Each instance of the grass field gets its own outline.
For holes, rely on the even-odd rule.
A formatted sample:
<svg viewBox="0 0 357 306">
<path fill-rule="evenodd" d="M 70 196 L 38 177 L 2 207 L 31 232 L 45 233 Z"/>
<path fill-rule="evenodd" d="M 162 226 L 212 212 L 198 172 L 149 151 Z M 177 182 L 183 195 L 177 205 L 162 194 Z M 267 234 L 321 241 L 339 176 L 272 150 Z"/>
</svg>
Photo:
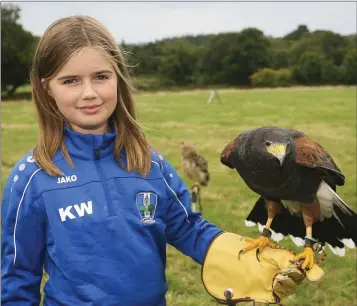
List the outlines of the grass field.
<svg viewBox="0 0 357 306">
<path fill-rule="evenodd" d="M 212 179 L 209 185 L 202 193 L 204 211 L 203 216 L 225 230 L 254 237 L 258 236 L 258 229 L 244 227 L 244 220 L 257 199 L 256 195 L 247 188 L 236 173 L 220 164 L 219 157 L 225 144 L 242 131 L 264 125 L 272 125 L 300 129 L 314 138 L 328 150 L 346 177 L 346 185 L 338 189 L 340 196 L 356 211 L 356 89 L 351 87 L 325 87 L 323 88 L 301 88 L 266 90 L 219 90 L 223 104 L 214 99 L 212 104 L 207 105 L 208 91 L 194 91 L 150 94 L 140 93 L 136 95 L 139 118 L 151 142 L 175 167 L 179 169 L 179 144 L 181 140 L 194 142 L 208 161 Z M 315 283 L 304 282 L 292 296 L 285 300 L 285 305 L 357 305 L 356 290 L 356 250 L 347 249 L 347 255 L 343 258 L 334 256 L 328 248 L 328 257 L 321 265 L 326 274 L 322 281 Z M 13 164 L 34 145 L 37 133 L 37 129 L 33 104 L 28 101 L 14 103 L 2 103 L 1 125 L 2 139 L 1 151 L 2 157 L 2 188 Z M 201 283 L 200 266 L 171 247 L 168 247 L 167 274 L 169 289 L 167 295 L 168 305 L 183 306 L 209 306 L 218 305 L 208 294 Z M 300 250 L 287 239 L 280 244 L 296 251 Z M 188 186 L 191 182 L 184 178 Z"/>
</svg>

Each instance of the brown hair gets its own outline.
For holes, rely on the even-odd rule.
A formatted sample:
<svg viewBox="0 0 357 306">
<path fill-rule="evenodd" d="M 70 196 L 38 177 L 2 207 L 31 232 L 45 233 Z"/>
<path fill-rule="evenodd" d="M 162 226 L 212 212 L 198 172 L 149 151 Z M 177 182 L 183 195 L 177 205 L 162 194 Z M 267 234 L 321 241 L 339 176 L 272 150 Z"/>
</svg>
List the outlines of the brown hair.
<svg viewBox="0 0 357 306">
<path fill-rule="evenodd" d="M 136 120 L 136 115 L 129 74 L 121 50 L 108 30 L 94 18 L 86 16 L 72 16 L 57 20 L 47 28 L 38 44 L 33 61 L 31 73 L 32 95 L 37 111 L 39 126 L 39 137 L 33 154 L 36 163 L 50 175 L 63 175 L 53 162 L 54 155 L 60 149 L 70 165 L 74 166 L 64 142 L 64 126 L 66 119 L 59 111 L 55 102 L 48 92 L 48 86 L 41 85 L 41 80 L 45 79 L 47 83 L 56 74 L 72 55 L 86 47 L 100 48 L 109 57 L 118 77 L 118 84 L 117 105 L 111 117 L 115 125 L 116 136 L 113 154 L 119 165 L 124 168 L 119 158 L 121 149 L 125 147 L 127 162 L 126 171 L 136 171 L 145 175 L 150 171 L 151 163 L 150 147 L 140 126 Z"/>
</svg>

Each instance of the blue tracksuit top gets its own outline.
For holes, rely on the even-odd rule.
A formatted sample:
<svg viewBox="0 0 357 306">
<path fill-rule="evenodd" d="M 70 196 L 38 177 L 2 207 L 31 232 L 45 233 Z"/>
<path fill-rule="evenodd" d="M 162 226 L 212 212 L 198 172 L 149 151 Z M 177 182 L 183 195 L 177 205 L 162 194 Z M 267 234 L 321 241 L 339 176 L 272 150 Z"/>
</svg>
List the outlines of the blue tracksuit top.
<svg viewBox="0 0 357 306">
<path fill-rule="evenodd" d="M 56 165 L 65 176 L 50 176 L 36 165 L 30 152 L 16 164 L 6 183 L 2 203 L 2 306 L 40 305 L 40 285 L 43 267 L 50 277 L 44 288 L 45 294 L 44 305 L 125 306 L 161 306 L 166 304 L 165 297 L 167 286 L 165 276 L 166 254 L 166 242 L 201 264 L 211 240 L 222 231 L 201 217 L 199 213 L 190 211 L 190 192 L 172 166 L 158 153 L 152 153 L 152 166 L 149 174 L 145 177 L 136 172 L 127 172 L 114 161 L 113 152 L 115 133 L 107 133 L 102 135 L 80 134 L 65 128 L 65 143 L 74 163 L 74 169 L 66 161 L 60 151 L 53 157 Z M 121 155 L 122 162 L 126 164 L 124 149 Z"/>
</svg>

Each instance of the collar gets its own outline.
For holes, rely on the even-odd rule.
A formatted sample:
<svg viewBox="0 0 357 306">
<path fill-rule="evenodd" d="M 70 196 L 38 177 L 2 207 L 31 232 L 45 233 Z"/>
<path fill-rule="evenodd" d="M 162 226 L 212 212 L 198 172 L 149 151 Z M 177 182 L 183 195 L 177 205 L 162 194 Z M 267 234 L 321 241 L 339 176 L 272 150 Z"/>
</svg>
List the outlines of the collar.
<svg viewBox="0 0 357 306">
<path fill-rule="evenodd" d="M 64 141 L 70 156 L 85 160 L 95 160 L 102 159 L 110 155 L 113 155 L 114 141 L 116 136 L 115 132 L 110 132 L 99 135 L 95 134 L 84 134 L 76 132 L 72 130 L 65 124 L 64 131 Z M 111 130 L 114 131 L 114 129 Z"/>
</svg>

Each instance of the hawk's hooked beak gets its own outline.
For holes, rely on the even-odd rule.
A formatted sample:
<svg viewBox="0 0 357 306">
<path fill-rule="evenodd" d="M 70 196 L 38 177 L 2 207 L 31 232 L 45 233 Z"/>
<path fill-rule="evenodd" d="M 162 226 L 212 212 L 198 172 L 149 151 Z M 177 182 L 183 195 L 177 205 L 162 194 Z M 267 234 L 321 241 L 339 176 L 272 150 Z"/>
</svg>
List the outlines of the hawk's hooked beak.
<svg viewBox="0 0 357 306">
<path fill-rule="evenodd" d="M 281 166 L 283 165 L 284 159 L 286 155 L 286 144 L 276 143 L 272 143 L 267 146 L 267 151 L 274 156 L 279 160 Z"/>
</svg>

